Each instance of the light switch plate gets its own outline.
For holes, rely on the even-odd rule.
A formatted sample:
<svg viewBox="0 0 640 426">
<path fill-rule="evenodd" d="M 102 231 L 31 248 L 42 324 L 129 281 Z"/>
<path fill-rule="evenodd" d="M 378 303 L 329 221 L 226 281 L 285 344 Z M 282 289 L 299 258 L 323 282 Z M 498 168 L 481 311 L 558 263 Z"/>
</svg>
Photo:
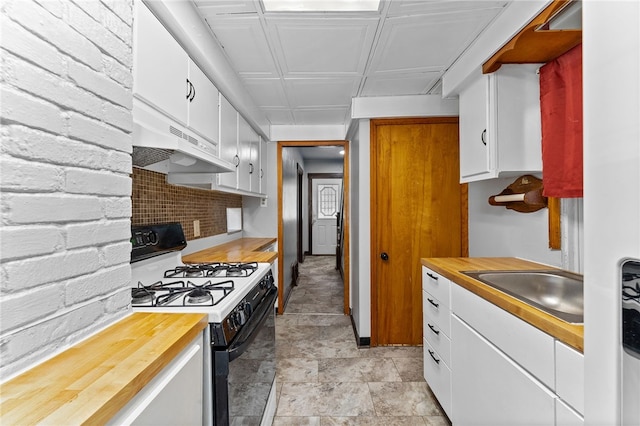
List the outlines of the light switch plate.
<svg viewBox="0 0 640 426">
<path fill-rule="evenodd" d="M 194 237 L 199 237 L 200 235 L 200 221 L 198 220 L 194 220 L 193 223 L 194 233 Z"/>
</svg>

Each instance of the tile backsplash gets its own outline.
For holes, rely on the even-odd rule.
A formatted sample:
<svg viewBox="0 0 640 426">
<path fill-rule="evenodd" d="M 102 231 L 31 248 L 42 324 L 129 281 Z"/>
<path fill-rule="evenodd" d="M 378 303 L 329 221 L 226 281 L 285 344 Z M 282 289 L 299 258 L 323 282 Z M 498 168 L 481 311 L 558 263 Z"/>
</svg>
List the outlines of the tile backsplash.
<svg viewBox="0 0 640 426">
<path fill-rule="evenodd" d="M 133 182 L 132 199 L 132 225 L 144 225 L 153 223 L 176 222 L 181 222 L 187 240 L 212 236 L 225 233 L 227 229 L 226 222 L 226 208 L 242 208 L 242 196 L 228 193 L 171 185 L 166 182 L 166 175 L 134 167 L 132 177 Z M 200 232 L 199 238 L 194 236 L 194 220 L 199 220 Z"/>
</svg>

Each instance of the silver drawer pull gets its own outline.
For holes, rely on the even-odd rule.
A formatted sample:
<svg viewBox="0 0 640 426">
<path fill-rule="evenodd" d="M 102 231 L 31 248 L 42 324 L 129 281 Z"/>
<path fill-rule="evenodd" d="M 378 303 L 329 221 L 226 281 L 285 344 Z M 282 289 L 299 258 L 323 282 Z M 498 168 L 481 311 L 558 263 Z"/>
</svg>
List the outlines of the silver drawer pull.
<svg viewBox="0 0 640 426">
<path fill-rule="evenodd" d="M 432 326 L 434 325 L 428 324 L 428 326 L 431 330 L 431 331 L 437 335 L 441 334 L 440 333 L 440 331 L 434 328 L 436 327 Z"/>
<path fill-rule="evenodd" d="M 441 363 L 440 362 L 440 359 L 437 359 L 434 355 L 435 352 L 431 350 L 428 350 L 429 353 L 432 358 L 436 363 L 437 364 Z"/>
</svg>

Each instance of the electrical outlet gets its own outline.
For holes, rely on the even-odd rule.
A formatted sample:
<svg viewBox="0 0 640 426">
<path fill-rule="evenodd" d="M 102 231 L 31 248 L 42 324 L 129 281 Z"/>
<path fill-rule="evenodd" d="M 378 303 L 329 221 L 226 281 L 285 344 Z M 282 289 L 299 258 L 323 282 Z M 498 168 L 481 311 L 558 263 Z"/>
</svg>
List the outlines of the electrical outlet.
<svg viewBox="0 0 640 426">
<path fill-rule="evenodd" d="M 260 205 L 262 207 L 267 207 L 267 198 L 261 198 Z"/>
<path fill-rule="evenodd" d="M 199 220 L 195 220 L 193 221 L 194 237 L 199 237 L 200 235 L 200 222 Z"/>
</svg>

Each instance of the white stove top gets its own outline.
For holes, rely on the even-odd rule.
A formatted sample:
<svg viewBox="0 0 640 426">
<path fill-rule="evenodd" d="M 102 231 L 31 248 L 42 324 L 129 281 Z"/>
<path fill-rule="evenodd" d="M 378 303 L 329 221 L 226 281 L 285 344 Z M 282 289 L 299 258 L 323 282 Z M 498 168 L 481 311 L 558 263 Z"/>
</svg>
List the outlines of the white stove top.
<svg viewBox="0 0 640 426">
<path fill-rule="evenodd" d="M 271 263 L 258 263 L 255 271 L 248 276 L 236 277 L 173 277 L 165 278 L 165 272 L 180 266 L 185 266 L 181 261 L 181 252 L 173 252 L 138 262 L 132 263 L 132 288 L 148 287 L 159 282 L 163 285 L 178 282 L 182 283 L 171 287 L 184 286 L 195 288 L 202 286 L 216 287 L 216 284 L 228 290 L 212 290 L 213 299 L 208 298 L 200 304 L 188 304 L 186 297 L 186 292 L 180 294 L 166 305 L 160 306 L 149 306 L 133 305 L 133 312 L 180 313 L 203 313 L 208 315 L 210 323 L 220 323 L 243 299 L 268 271 L 271 267 Z M 170 291 L 156 290 L 156 297 L 162 294 L 168 294 Z"/>
</svg>

